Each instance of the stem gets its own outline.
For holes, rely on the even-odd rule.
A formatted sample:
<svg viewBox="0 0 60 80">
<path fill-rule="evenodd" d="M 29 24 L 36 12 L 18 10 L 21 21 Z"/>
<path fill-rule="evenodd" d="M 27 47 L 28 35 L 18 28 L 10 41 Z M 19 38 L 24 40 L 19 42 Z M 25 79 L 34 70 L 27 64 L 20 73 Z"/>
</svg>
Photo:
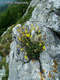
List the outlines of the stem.
<svg viewBox="0 0 60 80">
<path fill-rule="evenodd" d="M 43 73 L 43 71 L 40 59 L 39 58 L 40 68 L 40 72 Z"/>
</svg>

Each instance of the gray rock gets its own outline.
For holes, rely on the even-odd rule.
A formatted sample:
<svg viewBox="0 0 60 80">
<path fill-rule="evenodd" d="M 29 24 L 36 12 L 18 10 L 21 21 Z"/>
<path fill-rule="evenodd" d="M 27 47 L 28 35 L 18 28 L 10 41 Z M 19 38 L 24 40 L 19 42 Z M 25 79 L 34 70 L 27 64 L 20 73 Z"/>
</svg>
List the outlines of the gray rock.
<svg viewBox="0 0 60 80">
<path fill-rule="evenodd" d="M 2 60 L 2 56 L 0 56 L 0 63 Z"/>
<path fill-rule="evenodd" d="M 2 80 L 2 77 L 5 76 L 5 70 L 4 65 L 1 70 L 0 68 L 0 80 Z"/>
<path fill-rule="evenodd" d="M 16 38 L 19 36 L 19 32 L 17 30 L 18 27 L 16 25 L 13 30 L 13 35 L 12 33 L 14 40 L 13 38 L 13 42 L 11 44 L 11 49 L 9 57 L 10 57 L 9 62 L 9 80 L 41 80 L 41 76 L 42 78 L 40 71 L 41 71 L 40 68 L 41 66 L 44 72 L 42 75 L 43 75 L 44 80 L 60 80 L 60 40 L 58 36 L 56 35 L 56 31 L 59 35 L 60 33 L 60 26 L 59 28 L 60 24 L 60 16 L 55 13 L 57 12 L 53 12 L 58 9 L 59 9 L 60 5 L 60 0 L 40 0 L 38 3 L 33 0 L 33 1 L 35 4 L 35 8 L 29 21 L 28 21 L 23 25 L 27 26 L 27 24 L 30 29 L 32 23 L 36 28 L 36 25 L 38 25 L 42 33 L 42 35 L 44 36 L 45 33 L 46 35 L 45 34 L 46 39 L 43 37 L 43 40 L 47 43 L 45 44 L 46 48 L 46 51 L 42 52 L 40 55 L 40 62 L 42 63 L 39 63 L 39 61 L 33 61 L 31 60 L 30 62 L 26 63 L 24 63 L 25 59 L 24 61 L 24 53 L 19 50 L 18 50 L 16 46 L 19 44 L 20 46 L 20 43 L 18 39 Z M 32 6 L 34 5 L 33 3 Z"/>
</svg>

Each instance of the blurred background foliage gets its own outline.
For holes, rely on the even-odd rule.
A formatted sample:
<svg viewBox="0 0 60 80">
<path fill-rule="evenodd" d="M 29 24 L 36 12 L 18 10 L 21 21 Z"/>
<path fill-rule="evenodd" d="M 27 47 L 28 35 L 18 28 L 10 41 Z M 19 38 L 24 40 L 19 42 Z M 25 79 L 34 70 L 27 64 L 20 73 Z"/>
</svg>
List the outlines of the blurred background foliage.
<svg viewBox="0 0 60 80">
<path fill-rule="evenodd" d="M 4 7 L 0 8 L 0 35 L 10 26 L 14 24 L 23 16 L 26 11 L 26 9 L 27 9 L 29 4 L 31 0 L 16 0 L 19 1 L 24 1 L 25 3 L 25 1 L 29 3 L 27 4 L 15 4 L 5 5 Z"/>
</svg>

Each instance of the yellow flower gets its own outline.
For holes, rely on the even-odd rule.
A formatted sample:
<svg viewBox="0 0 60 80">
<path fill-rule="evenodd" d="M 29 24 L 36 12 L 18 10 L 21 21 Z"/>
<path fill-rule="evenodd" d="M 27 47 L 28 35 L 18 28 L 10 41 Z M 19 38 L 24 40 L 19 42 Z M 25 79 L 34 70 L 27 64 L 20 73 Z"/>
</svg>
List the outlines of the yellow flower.
<svg viewBox="0 0 60 80">
<path fill-rule="evenodd" d="M 23 51 L 25 49 L 22 48 L 19 50 Z"/>
<path fill-rule="evenodd" d="M 21 28 L 24 29 L 24 27 Z"/>
<path fill-rule="evenodd" d="M 20 32 L 20 29 L 17 29 L 18 32 Z"/>
<path fill-rule="evenodd" d="M 27 46 L 30 44 L 26 43 Z"/>
<path fill-rule="evenodd" d="M 30 37 L 30 34 L 26 34 L 26 37 Z"/>
<path fill-rule="evenodd" d="M 19 27 L 19 25 L 16 26 Z"/>
<path fill-rule="evenodd" d="M 32 34 L 30 37 L 32 38 Z"/>
<path fill-rule="evenodd" d="M 21 41 L 21 39 L 22 38 L 18 37 L 18 40 Z"/>
<path fill-rule="evenodd" d="M 43 50 L 47 49 L 45 48 L 47 47 L 43 46 Z"/>
<path fill-rule="evenodd" d="M 25 31 L 26 34 L 28 32 L 26 28 Z"/>
<path fill-rule="evenodd" d="M 41 42 L 39 45 L 40 46 L 42 46 Z"/>
<path fill-rule="evenodd" d="M 28 60 L 28 56 L 24 56 L 25 59 Z"/>
<path fill-rule="evenodd" d="M 30 25 L 33 26 L 33 24 Z"/>
<path fill-rule="evenodd" d="M 32 27 L 32 30 L 35 30 L 35 27 Z"/>
<path fill-rule="evenodd" d="M 40 33 L 40 29 L 38 32 Z"/>
</svg>

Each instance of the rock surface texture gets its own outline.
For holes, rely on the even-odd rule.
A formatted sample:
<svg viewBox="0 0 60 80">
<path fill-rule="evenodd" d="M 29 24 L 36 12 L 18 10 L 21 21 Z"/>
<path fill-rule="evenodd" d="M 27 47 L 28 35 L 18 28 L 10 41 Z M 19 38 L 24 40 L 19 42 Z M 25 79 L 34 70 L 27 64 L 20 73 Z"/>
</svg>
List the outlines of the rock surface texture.
<svg viewBox="0 0 60 80">
<path fill-rule="evenodd" d="M 38 0 L 38 1 L 36 0 L 37 2 L 35 3 L 35 2 L 35 0 L 33 0 L 33 2 L 35 5 L 35 7 L 33 13 L 32 11 L 32 16 L 29 21 L 28 20 L 25 24 L 25 26 L 29 26 L 30 27 L 32 23 L 35 27 L 35 29 L 37 24 L 39 26 L 42 33 L 43 36 L 44 34 L 44 39 L 46 43 L 45 46 L 46 46 L 46 50 L 45 51 L 41 53 L 40 58 L 41 64 L 38 62 L 40 61 L 32 60 L 28 63 L 24 63 L 25 59 L 24 61 L 24 52 L 21 52 L 18 48 L 17 46 L 19 45 L 19 40 L 17 38 L 19 34 L 19 32 L 17 30 L 18 26 L 22 27 L 21 26 L 20 24 L 19 24 L 13 28 L 13 35 L 12 33 L 13 39 L 13 43 L 12 41 L 10 48 L 11 46 L 11 49 L 9 57 L 9 79 L 7 80 L 60 80 L 60 0 Z M 42 66 L 43 72 L 44 73 L 39 72 L 41 71 L 40 69 L 40 65 Z M 34 4 L 31 4 L 33 5 L 34 5 Z"/>
<path fill-rule="evenodd" d="M 5 68 L 3 67 L 4 68 L 0 69 L 0 80 L 2 80 L 2 77 L 5 76 Z"/>
</svg>

